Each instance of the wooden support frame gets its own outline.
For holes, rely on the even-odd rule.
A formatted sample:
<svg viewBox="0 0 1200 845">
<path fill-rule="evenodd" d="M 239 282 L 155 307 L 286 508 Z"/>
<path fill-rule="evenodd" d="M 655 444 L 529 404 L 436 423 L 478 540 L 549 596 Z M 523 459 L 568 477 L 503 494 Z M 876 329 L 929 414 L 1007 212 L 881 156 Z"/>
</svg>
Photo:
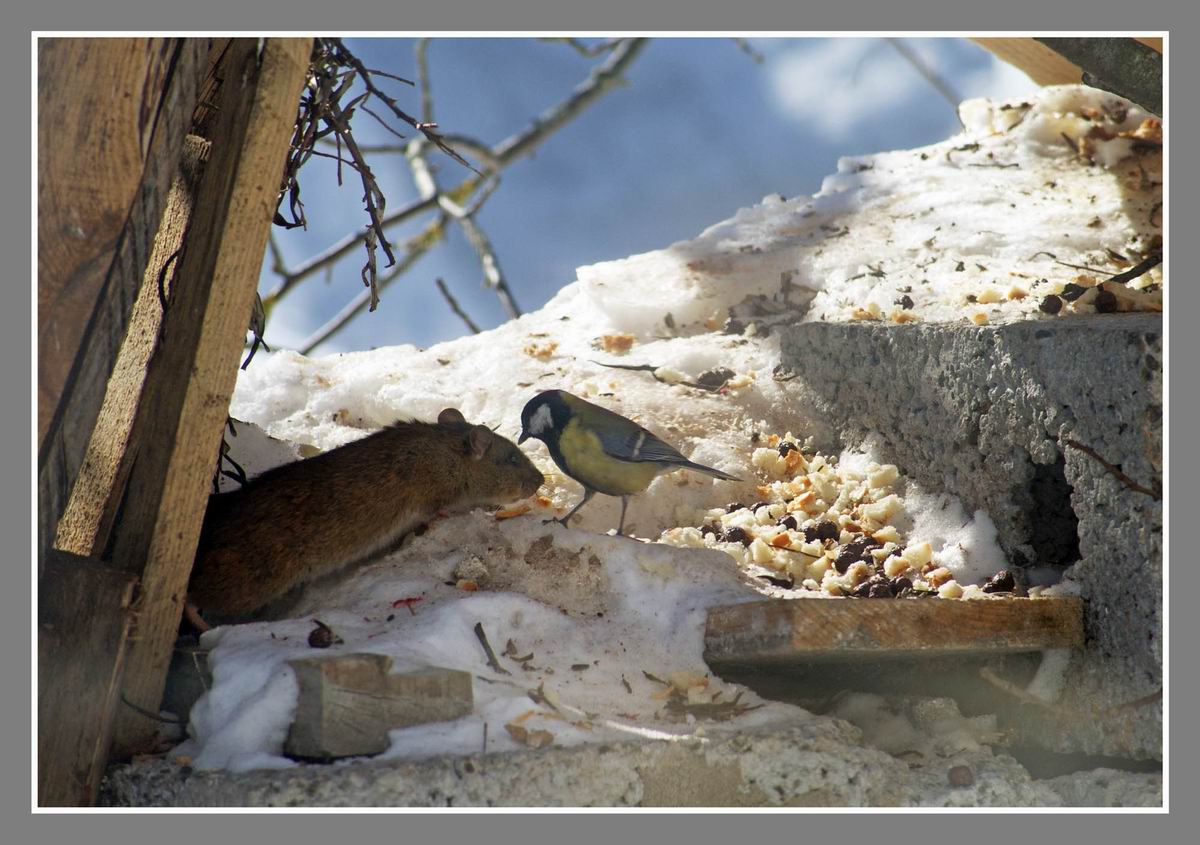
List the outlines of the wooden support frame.
<svg viewBox="0 0 1200 845">
<path fill-rule="evenodd" d="M 38 470 L 38 559 L 54 543 L 58 522 L 78 475 L 145 273 L 171 184 L 175 176 L 208 65 L 209 39 L 175 39 L 163 47 L 166 57 L 147 56 L 141 73 L 154 79 L 162 62 L 161 96 L 145 91 L 139 105 L 154 116 L 140 131 L 148 138 L 141 178 L 114 242 L 108 249 L 104 283 L 74 281 L 74 285 L 89 288 L 88 296 L 64 297 L 71 284 L 42 276 L 43 261 L 52 267 L 49 242 L 61 236 L 56 228 L 69 226 L 69 216 L 47 198 L 69 190 L 74 171 L 59 173 L 53 163 L 56 133 L 42 123 L 65 111 L 77 114 L 62 129 L 86 122 L 89 114 L 104 113 L 102 103 L 113 99 L 113 88 L 95 89 L 115 82 L 106 75 L 91 79 L 96 67 L 118 62 L 129 48 L 126 39 L 116 39 L 106 44 L 109 55 L 86 39 L 68 39 L 54 54 L 55 60 L 75 72 L 39 75 L 39 144 L 44 138 L 50 149 L 39 149 L 39 325 L 48 327 L 39 332 L 39 378 L 55 366 L 43 362 L 55 351 L 41 344 L 52 342 L 79 349 L 57 396 L 57 376 L 40 385 L 39 402 L 57 402 L 44 436 L 39 439 Z M 42 310 L 73 307 L 91 314 L 81 329 L 48 329 L 54 322 Z M 108 135 L 97 131 L 84 135 L 100 146 L 110 147 Z M 138 67 L 117 76 L 117 80 L 138 77 Z M 39 44 L 39 59 L 52 47 Z"/>
<path fill-rule="evenodd" d="M 113 715 L 118 707 L 128 637 L 132 628 L 136 576 L 79 556 L 52 550 L 47 554 L 45 575 L 39 589 L 38 732 L 38 805 L 43 806 L 72 806 L 94 804 L 107 759 Z"/>
<path fill-rule="evenodd" d="M 170 298 L 161 326 L 165 341 L 148 364 L 132 440 L 140 452 L 130 474 L 111 554 L 115 564 L 141 574 L 137 640 L 131 644 L 123 695 L 133 706 L 118 711 L 113 738 L 113 755 L 124 757 L 144 746 L 157 733 L 157 725 L 133 708 L 157 712 L 179 622 L 208 494 L 280 184 L 283 165 L 312 48 L 309 39 L 233 39 L 215 71 L 221 82 L 209 136 L 212 148 L 198 192 Z"/>
<path fill-rule="evenodd" d="M 112 748 L 125 757 L 156 732 L 157 724 L 136 711 L 157 712 L 234 381 L 312 44 L 310 39 L 181 39 L 173 42 L 172 73 L 167 74 L 142 179 L 118 241 L 112 247 L 110 268 L 39 454 L 39 804 L 59 806 L 90 805 Z M 87 560 L 51 549 L 54 541 L 93 556 Z M 212 156 L 197 184 L 198 169 L 210 142 Z M 166 311 L 159 304 L 159 283 L 166 281 Z M 200 126 L 208 140 L 185 136 Z M 107 548 L 111 566 L 96 560 Z M 168 262 L 185 230 L 182 250 Z M 94 635 L 98 647 L 83 647 Z M 57 96 L 71 100 L 69 88 Z"/>
</svg>

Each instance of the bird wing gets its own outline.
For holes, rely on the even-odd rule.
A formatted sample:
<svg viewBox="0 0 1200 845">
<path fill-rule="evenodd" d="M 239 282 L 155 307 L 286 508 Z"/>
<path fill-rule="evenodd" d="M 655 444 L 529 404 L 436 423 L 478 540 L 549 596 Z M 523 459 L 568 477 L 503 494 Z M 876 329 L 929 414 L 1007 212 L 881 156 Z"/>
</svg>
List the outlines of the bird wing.
<svg viewBox="0 0 1200 845">
<path fill-rule="evenodd" d="M 638 426 L 636 430 L 628 432 L 596 432 L 606 454 L 616 459 L 637 462 L 681 463 L 688 460 L 674 448 L 645 429 Z"/>
</svg>

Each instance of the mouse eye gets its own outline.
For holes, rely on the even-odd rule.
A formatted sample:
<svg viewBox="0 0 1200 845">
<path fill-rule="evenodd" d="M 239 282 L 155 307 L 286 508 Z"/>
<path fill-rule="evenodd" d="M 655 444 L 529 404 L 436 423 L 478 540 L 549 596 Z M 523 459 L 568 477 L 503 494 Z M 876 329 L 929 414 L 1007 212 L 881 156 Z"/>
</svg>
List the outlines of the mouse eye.
<svg viewBox="0 0 1200 845">
<path fill-rule="evenodd" d="M 508 463 L 515 465 L 518 464 L 518 455 L 515 453 L 511 453 L 508 458 Z"/>
</svg>

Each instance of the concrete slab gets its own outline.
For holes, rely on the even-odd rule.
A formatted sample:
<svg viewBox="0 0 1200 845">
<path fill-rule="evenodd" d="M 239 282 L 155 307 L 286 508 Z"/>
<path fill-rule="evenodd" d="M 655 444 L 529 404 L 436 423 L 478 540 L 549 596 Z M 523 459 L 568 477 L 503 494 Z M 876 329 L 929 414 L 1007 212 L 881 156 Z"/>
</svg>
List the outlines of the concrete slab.
<svg viewBox="0 0 1200 845">
<path fill-rule="evenodd" d="M 1158 775 L 1107 771 L 1065 776 L 1052 781 L 1035 781 L 1012 757 L 983 750 L 906 761 L 863 744 L 861 732 L 849 723 L 831 718 L 816 717 L 781 729 L 726 734 L 682 742 L 644 741 L 428 759 L 420 762 L 357 762 L 344 765 L 306 765 L 284 770 L 261 770 L 237 775 L 224 771 L 199 772 L 164 760 L 111 768 L 101 795 L 101 806 L 154 807 L 362 807 L 563 806 L 586 807 L 688 806 L 752 807 L 855 806 L 1074 806 L 1093 800 L 1112 806 L 1161 804 L 1161 780 Z"/>
<path fill-rule="evenodd" d="M 1067 443 L 1069 439 L 1086 446 L 1144 488 L 1162 489 L 1162 322 L 1158 314 L 1111 314 L 986 326 L 810 323 L 779 328 L 786 388 L 799 408 L 810 404 L 842 446 L 859 445 L 870 435 L 885 459 L 928 488 L 958 495 L 969 509 L 986 508 L 999 530 L 1001 543 L 1015 564 L 1063 569 L 1085 600 L 1086 651 L 1071 662 L 1061 707 L 1040 709 L 1010 726 L 1026 738 L 1058 751 L 1162 759 L 1161 703 L 1152 701 L 1118 712 L 1112 709 L 1151 696 L 1162 687 L 1162 500 L 1128 487 L 1090 454 Z"/>
</svg>

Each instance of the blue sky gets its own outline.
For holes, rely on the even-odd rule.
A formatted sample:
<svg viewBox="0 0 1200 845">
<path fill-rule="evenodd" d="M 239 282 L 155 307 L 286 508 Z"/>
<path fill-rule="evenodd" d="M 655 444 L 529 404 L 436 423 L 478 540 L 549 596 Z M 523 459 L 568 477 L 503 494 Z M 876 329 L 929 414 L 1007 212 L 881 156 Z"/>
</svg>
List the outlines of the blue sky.
<svg viewBox="0 0 1200 845">
<path fill-rule="evenodd" d="M 505 169 L 500 186 L 478 215 L 522 310 L 535 310 L 575 277 L 575 267 L 656 249 L 694 235 L 773 192 L 789 197 L 814 193 L 841 156 L 913 147 L 941 140 L 957 131 L 958 119 L 948 102 L 885 39 L 753 39 L 750 43 L 765 59 L 758 64 L 730 38 L 665 38 L 652 40 L 626 73 L 627 85 L 613 90 L 547 140 L 534 155 Z M 444 132 L 467 135 L 491 145 L 526 127 L 534 116 L 562 100 L 601 58 L 586 58 L 565 45 L 524 38 L 434 39 L 428 51 L 436 120 Z M 383 292 L 378 310 L 360 315 L 314 354 L 408 343 L 424 347 L 467 331 L 435 289 L 440 276 L 473 319 L 486 329 L 506 318 L 493 292 L 483 289 L 479 260 L 455 226 L 449 238 Z M 316 253 L 365 223 L 360 184 L 350 171 L 339 189 L 332 162 L 313 158 L 301 174 L 309 230 L 275 231 L 289 267 Z M 265 335 L 272 348 L 296 346 L 361 290 L 362 251 L 355 250 L 328 274 L 308 278 L 274 309 Z M 1014 96 L 1035 90 L 1031 81 L 968 40 L 904 39 L 960 96 Z M 347 43 L 370 66 L 415 79 L 414 39 L 349 39 Z M 367 157 L 394 211 L 418 196 L 401 155 L 376 153 Z M 395 140 L 360 110 L 353 125 L 361 143 L 387 144 Z M 460 165 L 437 153 L 430 157 L 446 187 L 470 174 Z M 413 88 L 383 81 L 409 114 L 419 114 L 419 97 Z M 397 247 L 430 219 L 423 218 L 388 232 Z M 261 289 L 271 288 L 274 277 L 264 271 Z"/>
</svg>

